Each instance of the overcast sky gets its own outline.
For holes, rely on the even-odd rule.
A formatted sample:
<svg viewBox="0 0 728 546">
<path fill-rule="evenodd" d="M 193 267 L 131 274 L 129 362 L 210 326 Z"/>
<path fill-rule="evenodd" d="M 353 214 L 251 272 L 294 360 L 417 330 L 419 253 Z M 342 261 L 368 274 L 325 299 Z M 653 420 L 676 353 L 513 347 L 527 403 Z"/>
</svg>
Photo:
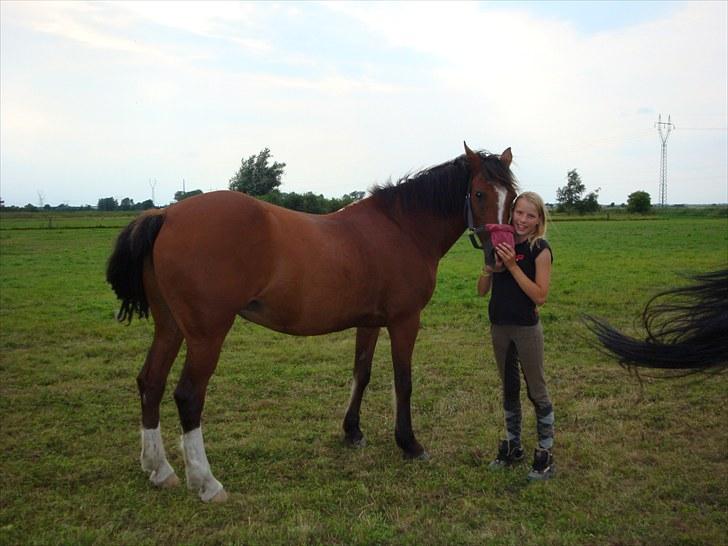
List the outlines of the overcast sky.
<svg viewBox="0 0 728 546">
<path fill-rule="evenodd" d="M 274 160 L 287 163 L 281 190 L 339 196 L 456 157 L 463 152 L 462 142 L 496 153 L 512 146 L 515 172 L 523 189 L 538 191 L 550 203 L 571 169 L 577 169 L 589 192 L 600 187 L 600 203 L 623 203 L 634 190 L 646 191 L 658 202 L 661 141 L 655 126 L 659 113 L 676 125 L 667 142 L 667 203 L 728 203 L 728 3 L 722 0 L 705 2 L 613 2 L 347 3 L 0 2 L 0 195 L 7 205 L 45 204 L 95 205 L 100 197 L 150 199 L 155 179 L 155 203 L 168 204 L 185 181 L 187 190 L 225 189 L 243 159 L 269 146 Z"/>
</svg>

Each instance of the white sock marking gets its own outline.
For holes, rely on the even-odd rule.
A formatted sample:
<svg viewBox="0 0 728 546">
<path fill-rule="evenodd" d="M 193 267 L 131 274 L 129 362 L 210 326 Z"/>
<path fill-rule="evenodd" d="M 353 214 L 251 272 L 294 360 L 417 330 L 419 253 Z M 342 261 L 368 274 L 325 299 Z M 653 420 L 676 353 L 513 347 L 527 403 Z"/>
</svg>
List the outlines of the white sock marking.
<svg viewBox="0 0 728 546">
<path fill-rule="evenodd" d="M 161 433 L 160 424 L 154 429 L 141 429 L 141 438 L 142 448 L 140 458 L 142 469 L 150 474 L 150 480 L 154 485 L 159 486 L 163 484 L 171 475 L 174 475 L 174 471 L 167 461 Z"/>
<path fill-rule="evenodd" d="M 189 489 L 197 491 L 199 496 L 204 502 L 208 502 L 223 489 L 222 484 L 213 477 L 206 454 L 201 429 L 199 427 L 181 436 L 181 445 L 184 457 L 187 483 Z"/>
</svg>

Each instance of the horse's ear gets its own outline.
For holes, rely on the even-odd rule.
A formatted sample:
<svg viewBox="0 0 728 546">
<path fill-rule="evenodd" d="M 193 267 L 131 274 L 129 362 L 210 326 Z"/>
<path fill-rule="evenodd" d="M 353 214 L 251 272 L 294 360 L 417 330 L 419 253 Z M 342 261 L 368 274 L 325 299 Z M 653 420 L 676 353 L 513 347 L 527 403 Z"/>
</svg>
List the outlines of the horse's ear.
<svg viewBox="0 0 728 546">
<path fill-rule="evenodd" d="M 468 163 L 470 169 L 471 175 L 473 175 L 481 170 L 480 156 L 469 148 L 465 141 L 464 142 L 465 153 Z"/>
<path fill-rule="evenodd" d="M 500 160 L 503 165 L 507 168 L 509 168 L 512 161 L 512 156 L 511 149 L 509 146 L 500 156 Z"/>
</svg>

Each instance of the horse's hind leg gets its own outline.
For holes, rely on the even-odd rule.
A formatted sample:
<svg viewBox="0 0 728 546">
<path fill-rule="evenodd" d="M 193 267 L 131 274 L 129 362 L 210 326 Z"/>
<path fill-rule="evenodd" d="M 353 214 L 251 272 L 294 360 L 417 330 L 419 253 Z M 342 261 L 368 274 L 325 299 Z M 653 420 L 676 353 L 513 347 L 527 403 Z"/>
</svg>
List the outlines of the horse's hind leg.
<svg viewBox="0 0 728 546">
<path fill-rule="evenodd" d="M 345 433 L 345 441 L 355 447 L 362 447 L 366 446 L 366 441 L 360 429 L 360 408 L 364 392 L 369 382 L 373 357 L 380 330 L 379 328 L 358 328 L 357 330 L 352 390 L 351 396 L 343 425 Z"/>
<path fill-rule="evenodd" d="M 195 490 L 204 502 L 224 502 L 228 497 L 221 483 L 213 476 L 206 454 L 201 428 L 201 417 L 204 406 L 206 391 L 209 380 L 216 367 L 224 338 L 234 319 L 230 318 L 226 326 L 216 330 L 216 334 L 203 337 L 187 338 L 187 357 L 179 382 L 174 394 L 183 430 L 182 446 L 185 462 L 188 489 Z"/>
<path fill-rule="evenodd" d="M 137 384 L 141 400 L 142 414 L 142 427 L 141 436 L 142 446 L 140 458 L 142 469 L 150 474 L 150 480 L 156 487 L 172 487 L 178 484 L 179 480 L 167 460 L 160 429 L 159 407 L 165 388 L 167 376 L 179 350 L 183 338 L 180 330 L 166 305 L 159 295 L 152 275 L 147 275 L 146 288 L 155 324 L 154 340 L 149 350 L 143 367 L 137 377 Z"/>
</svg>

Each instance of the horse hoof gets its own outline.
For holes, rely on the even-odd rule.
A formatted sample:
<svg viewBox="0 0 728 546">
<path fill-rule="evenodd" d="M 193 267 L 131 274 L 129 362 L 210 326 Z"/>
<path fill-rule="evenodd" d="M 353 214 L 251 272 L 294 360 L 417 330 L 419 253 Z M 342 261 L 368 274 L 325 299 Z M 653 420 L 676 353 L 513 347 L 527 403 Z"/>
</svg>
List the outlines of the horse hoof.
<svg viewBox="0 0 728 546">
<path fill-rule="evenodd" d="M 365 447 L 366 447 L 367 443 L 366 438 L 362 436 L 361 438 L 357 439 L 352 439 L 346 438 L 345 440 L 348 446 L 354 449 L 361 449 Z"/>
<path fill-rule="evenodd" d="M 219 503 L 223 503 L 227 501 L 229 497 L 228 498 L 228 493 L 223 489 L 222 488 L 219 492 L 208 501 L 206 502 L 218 504 Z"/>
<path fill-rule="evenodd" d="M 427 452 L 423 450 L 423 451 L 418 454 L 403 453 L 403 457 L 405 460 L 422 461 L 429 461 L 431 457 Z"/>
<path fill-rule="evenodd" d="M 165 489 L 177 487 L 180 483 L 179 479 L 174 472 L 163 481 L 156 486 L 162 489 Z"/>
</svg>

